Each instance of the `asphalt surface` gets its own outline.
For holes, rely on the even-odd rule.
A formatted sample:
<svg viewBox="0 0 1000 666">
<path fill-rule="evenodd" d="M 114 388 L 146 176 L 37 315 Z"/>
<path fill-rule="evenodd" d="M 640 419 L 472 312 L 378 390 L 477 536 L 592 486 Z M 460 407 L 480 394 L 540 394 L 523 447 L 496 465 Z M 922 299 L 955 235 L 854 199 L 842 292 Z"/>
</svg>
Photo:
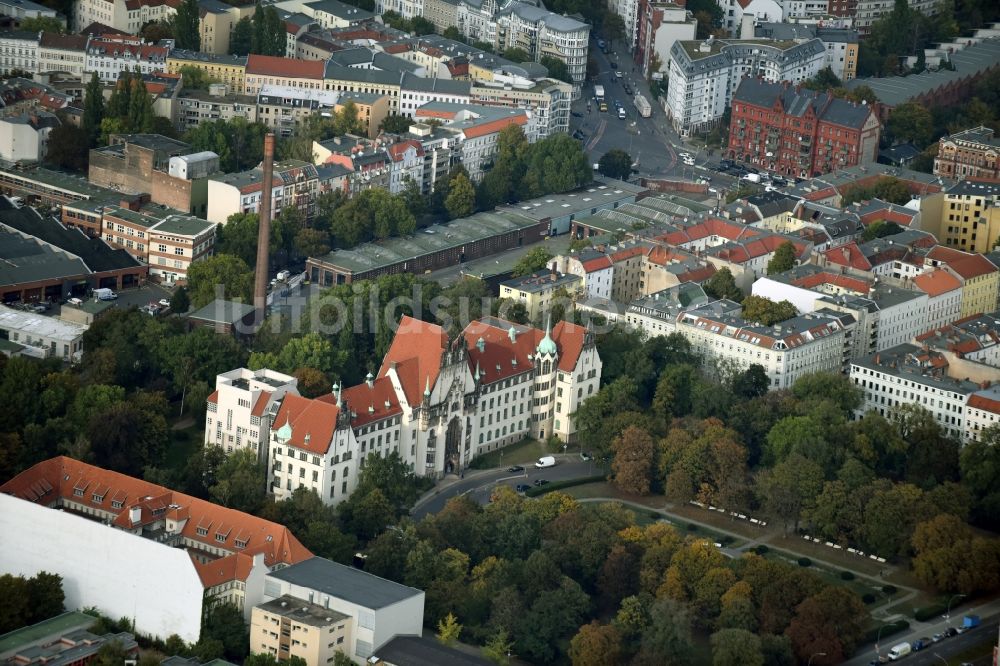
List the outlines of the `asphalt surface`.
<svg viewBox="0 0 1000 666">
<path fill-rule="evenodd" d="M 449 499 L 461 495 L 467 495 L 482 505 L 488 504 L 494 487 L 505 485 L 515 489 L 518 484 L 533 486 L 536 479 L 543 479 L 552 482 L 590 476 L 600 472 L 600 468 L 595 461 L 585 462 L 580 460 L 578 453 L 570 453 L 557 456 L 557 466 L 538 470 L 531 465 L 524 465 L 524 472 L 511 473 L 507 471 L 508 466 L 499 469 L 467 471 L 464 477 L 442 487 L 440 483 L 438 492 L 425 498 L 410 512 L 414 520 L 419 520 L 428 515 L 440 512 Z"/>
<path fill-rule="evenodd" d="M 981 625 L 969 631 L 940 641 L 905 657 L 897 662 L 915 666 L 930 666 L 943 663 L 955 666 L 966 663 L 984 666 L 991 663 L 991 657 L 984 657 L 971 661 L 961 661 L 956 657 L 970 649 L 983 644 L 997 645 L 998 635 L 998 610 L 1000 608 L 1000 601 L 995 601 L 976 607 L 968 607 L 952 611 L 950 621 L 941 617 L 932 622 L 918 622 L 910 619 L 911 627 L 909 631 L 881 639 L 879 646 L 880 652 L 884 657 L 892 647 L 902 642 L 913 642 L 920 638 L 931 637 L 944 631 L 948 626 L 957 627 L 961 625 L 963 614 L 979 614 L 982 619 Z M 857 649 L 855 657 L 843 663 L 849 666 L 867 666 L 876 656 L 875 646 L 870 644 Z"/>
</svg>

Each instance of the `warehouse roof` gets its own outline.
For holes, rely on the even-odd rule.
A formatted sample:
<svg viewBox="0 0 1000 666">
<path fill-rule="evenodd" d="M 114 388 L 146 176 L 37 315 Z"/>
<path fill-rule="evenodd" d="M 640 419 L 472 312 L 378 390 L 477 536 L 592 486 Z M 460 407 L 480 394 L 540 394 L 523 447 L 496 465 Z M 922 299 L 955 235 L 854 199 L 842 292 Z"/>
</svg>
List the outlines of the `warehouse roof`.
<svg viewBox="0 0 1000 666">
<path fill-rule="evenodd" d="M 319 557 L 314 557 L 272 572 L 268 576 L 354 603 L 365 608 L 378 610 L 424 593 L 420 590 L 387 580 L 366 572 Z"/>
</svg>

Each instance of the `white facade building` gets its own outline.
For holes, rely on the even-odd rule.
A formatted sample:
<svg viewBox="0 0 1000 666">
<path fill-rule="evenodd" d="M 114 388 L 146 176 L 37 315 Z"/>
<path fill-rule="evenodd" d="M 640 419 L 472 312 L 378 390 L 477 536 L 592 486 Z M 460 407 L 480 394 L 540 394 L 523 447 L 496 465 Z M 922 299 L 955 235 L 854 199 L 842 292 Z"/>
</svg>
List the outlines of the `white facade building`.
<svg viewBox="0 0 1000 666">
<path fill-rule="evenodd" d="M 154 21 L 166 20 L 176 14 L 176 8 L 169 3 L 155 0 L 79 0 L 75 5 L 75 30 L 82 30 L 92 23 L 97 22 L 128 33 L 137 34 L 145 24 Z"/>
<path fill-rule="evenodd" d="M 774 42 L 763 40 L 710 40 L 702 42 L 676 41 L 670 49 L 669 76 L 666 110 L 675 129 L 685 137 L 712 127 L 721 119 L 732 98 L 734 92 L 744 76 L 759 77 L 770 82 L 788 81 L 799 83 L 814 76 L 825 66 L 826 50 L 820 39 L 811 39 L 800 43 Z"/>
<path fill-rule="evenodd" d="M 422 192 L 423 186 L 424 159 L 425 155 L 422 145 L 418 141 L 411 139 L 387 146 L 386 151 L 391 161 L 389 189 L 390 193 L 395 194 L 401 193 L 406 189 L 408 181 L 412 180 Z"/>
<path fill-rule="evenodd" d="M 83 349 L 82 338 L 88 327 L 75 323 L 41 315 L 16 310 L 0 305 L 0 333 L 7 339 L 25 347 L 23 354 L 39 358 L 58 358 L 68 361 L 77 361 L 81 357 Z"/>
<path fill-rule="evenodd" d="M 45 112 L 36 112 L 29 114 L 25 114 L 0 118 L 0 159 L 11 162 L 38 162 L 44 160 L 48 152 L 49 135 L 54 128 L 60 125 L 58 118 L 53 114 Z"/>
<path fill-rule="evenodd" d="M 253 371 L 242 368 L 218 375 L 216 379 L 216 390 L 208 397 L 204 444 L 222 447 L 227 454 L 243 448 L 250 448 L 263 458 L 266 453 L 273 418 L 277 409 L 276 404 L 287 394 L 298 395 L 297 378 L 267 369 Z"/>
<path fill-rule="evenodd" d="M 717 0 L 717 4 L 723 9 L 723 26 L 728 30 L 730 35 L 735 38 L 745 38 L 752 37 L 752 28 L 750 34 L 740 34 L 741 28 L 744 23 L 744 16 L 749 17 L 751 24 L 753 20 L 773 22 L 782 22 L 784 14 L 783 6 L 776 0 Z"/>
<path fill-rule="evenodd" d="M 610 10 L 622 18 L 625 28 L 625 39 L 630 50 L 634 50 L 638 38 L 639 10 L 640 0 L 608 0 L 608 6 Z"/>
<path fill-rule="evenodd" d="M 85 73 L 97 72 L 100 79 L 105 82 L 116 82 L 123 71 L 133 72 L 138 68 L 141 73 L 146 74 L 166 71 L 166 60 L 169 53 L 169 48 L 144 43 L 141 38 L 126 37 L 122 38 L 92 38 L 87 45 L 86 56 Z"/>
<path fill-rule="evenodd" d="M 63 71 L 82 78 L 85 69 L 86 49 L 89 37 L 80 35 L 64 35 L 42 32 L 39 40 L 37 72 Z"/>
<path fill-rule="evenodd" d="M 360 665 L 376 651 L 397 636 L 420 636 L 422 632 L 425 596 L 423 591 L 402 585 L 323 558 L 315 557 L 292 566 L 269 573 L 265 579 L 263 601 L 271 601 L 286 595 L 298 598 L 347 616 L 353 621 L 352 644 L 344 652 Z"/>
<path fill-rule="evenodd" d="M 238 213 L 255 213 L 259 210 L 262 188 L 262 172 L 259 167 L 249 171 L 209 177 L 207 191 L 208 197 L 207 220 L 224 225 L 230 215 Z M 314 165 L 293 160 L 274 163 L 272 195 L 272 218 L 277 217 L 285 206 L 295 206 L 307 217 L 311 214 L 319 188 L 317 171 Z"/>
<path fill-rule="evenodd" d="M 0 33 L 0 70 L 4 75 L 16 70 L 34 73 L 38 65 L 39 34 L 21 31 L 14 31 Z"/>
<path fill-rule="evenodd" d="M 424 15 L 424 4 L 423 0 L 376 0 L 376 13 L 380 15 L 388 11 L 394 11 L 400 14 L 404 18 L 408 19 Z"/>
<path fill-rule="evenodd" d="M 606 253 L 592 250 L 585 250 L 581 253 L 555 257 L 552 261 L 560 273 L 575 275 L 581 278 L 585 298 L 610 299 L 612 295 L 612 289 L 614 270 L 614 265 L 611 259 Z"/>
<path fill-rule="evenodd" d="M 911 280 L 914 288 L 927 294 L 927 316 L 924 326 L 926 330 L 935 329 L 946 325 L 959 318 L 961 313 L 962 293 L 962 282 L 946 269 L 936 269 L 919 274 Z"/>
<path fill-rule="evenodd" d="M 819 371 L 835 372 L 842 369 L 845 353 L 847 328 L 838 319 L 819 315 L 802 315 L 769 327 L 746 321 L 740 316 L 727 311 L 733 304 L 724 300 L 680 313 L 677 322 L 677 331 L 687 338 L 709 372 L 715 367 L 731 366 L 743 371 L 753 364 L 762 365 L 769 379 L 771 389 L 789 388 L 803 375 Z"/>
<path fill-rule="evenodd" d="M 677 320 L 682 312 L 706 305 L 710 300 L 700 285 L 691 282 L 678 285 L 636 300 L 629 304 L 624 316 L 625 322 L 635 329 L 644 332 L 648 337 L 667 336 L 677 331 Z M 724 314 L 740 315 L 741 307 L 737 303 L 726 301 L 719 301 L 714 311 Z"/>
<path fill-rule="evenodd" d="M 570 442 L 576 433 L 573 416 L 580 404 L 598 390 L 602 366 L 591 332 L 580 326 L 561 322 L 548 332 L 491 318 L 470 323 L 460 336 L 451 341 L 439 326 L 404 317 L 377 375 L 369 374 L 364 383 L 344 389 L 334 384 L 332 393 L 311 400 L 292 395 L 285 396 L 273 419 L 268 457 L 269 486 L 276 499 L 286 497 L 299 487 L 313 488 L 326 503 L 337 503 L 353 492 L 366 456 L 396 453 L 420 475 L 435 477 L 464 470 L 476 456 L 517 442 L 528 436 L 543 439 L 552 436 Z"/>
</svg>

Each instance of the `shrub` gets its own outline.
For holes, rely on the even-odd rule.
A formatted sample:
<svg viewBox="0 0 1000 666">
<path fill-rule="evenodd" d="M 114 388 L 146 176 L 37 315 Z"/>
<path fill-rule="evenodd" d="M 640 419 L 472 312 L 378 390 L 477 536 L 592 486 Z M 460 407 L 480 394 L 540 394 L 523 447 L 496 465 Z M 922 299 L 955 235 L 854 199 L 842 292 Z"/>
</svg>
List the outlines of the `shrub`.
<svg viewBox="0 0 1000 666">
<path fill-rule="evenodd" d="M 914 614 L 914 618 L 919 621 L 926 621 L 934 619 L 946 613 L 948 609 L 946 605 L 942 603 L 938 603 L 920 608 L 915 610 Z"/>
<path fill-rule="evenodd" d="M 812 564 L 811 559 L 807 557 L 800 557 L 798 560 L 798 564 L 802 567 L 810 567 Z"/>
<path fill-rule="evenodd" d="M 648 517 L 654 520 L 658 520 L 662 518 L 663 516 L 657 512 L 649 512 Z"/>
<path fill-rule="evenodd" d="M 845 581 L 851 581 L 855 579 L 855 573 L 848 571 L 842 571 L 840 574 L 840 578 Z"/>
<path fill-rule="evenodd" d="M 762 544 L 757 546 L 754 550 L 759 555 L 764 555 L 769 552 L 769 548 L 766 544 Z"/>
<path fill-rule="evenodd" d="M 883 593 L 889 596 L 894 595 L 898 591 L 896 587 L 892 585 L 886 585 L 881 588 Z"/>
<path fill-rule="evenodd" d="M 864 604 L 869 605 L 874 603 L 876 599 L 875 595 L 871 593 L 866 593 L 862 596 L 862 600 Z"/>
</svg>

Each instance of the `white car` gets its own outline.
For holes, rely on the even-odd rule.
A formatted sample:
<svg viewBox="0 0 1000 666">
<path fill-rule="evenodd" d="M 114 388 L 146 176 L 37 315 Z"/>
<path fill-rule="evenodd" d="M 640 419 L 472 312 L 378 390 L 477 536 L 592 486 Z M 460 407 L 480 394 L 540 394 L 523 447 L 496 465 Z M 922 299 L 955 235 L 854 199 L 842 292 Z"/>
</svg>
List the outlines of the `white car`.
<svg viewBox="0 0 1000 666">
<path fill-rule="evenodd" d="M 170 300 L 169 300 L 165 298 L 164 299 L 160 299 L 158 303 L 159 305 L 165 308 L 169 308 L 170 306 Z"/>
<path fill-rule="evenodd" d="M 685 158 L 683 161 L 685 165 L 692 166 L 694 166 L 695 162 L 693 158 Z"/>
<path fill-rule="evenodd" d="M 709 187 L 707 191 L 710 193 L 714 194 L 718 194 L 718 189 L 714 187 Z"/>
<path fill-rule="evenodd" d="M 683 159 L 691 159 L 692 157 L 690 153 L 685 152 L 681 152 L 677 155 Z"/>
<path fill-rule="evenodd" d="M 615 70 L 615 76 L 617 79 L 621 79 L 622 77 L 623 76 L 621 71 L 619 70 Z"/>
</svg>

